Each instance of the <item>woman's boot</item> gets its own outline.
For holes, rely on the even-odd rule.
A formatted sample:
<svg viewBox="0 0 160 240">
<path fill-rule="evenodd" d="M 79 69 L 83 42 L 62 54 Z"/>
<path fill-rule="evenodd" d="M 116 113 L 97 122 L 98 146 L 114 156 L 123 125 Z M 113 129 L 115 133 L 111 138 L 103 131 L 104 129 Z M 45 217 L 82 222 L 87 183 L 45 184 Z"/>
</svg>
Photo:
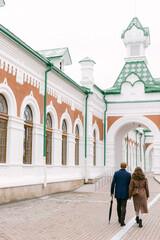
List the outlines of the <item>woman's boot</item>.
<svg viewBox="0 0 160 240">
<path fill-rule="evenodd" d="M 139 219 L 139 228 L 142 228 L 143 227 L 142 223 L 142 219 Z"/>
<path fill-rule="evenodd" d="M 135 216 L 137 217 L 135 218 L 137 225 L 139 222 L 139 216 Z"/>
</svg>

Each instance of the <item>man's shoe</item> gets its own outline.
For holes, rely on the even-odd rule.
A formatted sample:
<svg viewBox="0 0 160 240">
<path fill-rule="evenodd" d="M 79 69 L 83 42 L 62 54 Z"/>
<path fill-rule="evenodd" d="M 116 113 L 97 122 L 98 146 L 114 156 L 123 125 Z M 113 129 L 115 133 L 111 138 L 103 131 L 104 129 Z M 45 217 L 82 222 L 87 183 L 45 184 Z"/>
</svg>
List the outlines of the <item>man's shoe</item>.
<svg viewBox="0 0 160 240">
<path fill-rule="evenodd" d="M 118 219 L 118 222 L 121 223 L 120 219 Z"/>
<path fill-rule="evenodd" d="M 123 222 L 121 222 L 121 226 L 125 226 L 126 224 Z"/>
<path fill-rule="evenodd" d="M 139 216 L 135 216 L 137 217 L 135 218 L 137 225 L 139 222 Z"/>
<path fill-rule="evenodd" d="M 139 228 L 142 228 L 143 227 L 142 223 L 142 219 L 139 219 Z"/>
</svg>

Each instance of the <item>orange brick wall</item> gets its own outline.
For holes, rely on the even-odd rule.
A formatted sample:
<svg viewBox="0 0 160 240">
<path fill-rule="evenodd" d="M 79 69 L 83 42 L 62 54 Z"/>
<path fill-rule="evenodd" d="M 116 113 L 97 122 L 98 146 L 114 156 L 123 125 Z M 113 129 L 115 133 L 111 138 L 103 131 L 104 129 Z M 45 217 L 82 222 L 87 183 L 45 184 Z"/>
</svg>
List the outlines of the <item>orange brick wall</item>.
<svg viewBox="0 0 160 240">
<path fill-rule="evenodd" d="M 116 121 L 120 118 L 122 117 L 120 116 L 108 116 L 107 121 L 108 119 L 108 125 L 107 132 L 109 129 L 115 121 Z"/>
<path fill-rule="evenodd" d="M 14 77 L 11 71 L 11 73 L 4 71 L 5 67 L 5 65 L 4 64 L 4 69 L 0 69 L 0 83 L 3 83 L 4 79 L 7 78 L 7 81 L 8 85 L 12 90 L 15 96 L 17 104 L 17 114 L 19 118 L 20 116 L 20 110 L 22 102 L 25 97 L 25 96 L 30 95 L 31 90 L 33 93 L 33 95 L 37 102 L 39 106 L 40 112 L 40 117 L 41 125 L 43 122 L 44 102 L 44 95 L 43 97 L 40 93 L 39 95 L 39 88 L 35 87 L 32 85 L 26 82 L 22 83 L 24 84 L 22 85 L 16 82 L 16 74 Z M 58 126 L 59 128 L 60 120 L 60 119 L 62 115 L 66 110 L 67 108 L 69 114 L 71 118 L 72 124 L 74 127 L 74 123 L 78 115 L 82 122 L 83 125 L 83 119 L 82 112 L 78 111 L 80 110 L 75 109 L 75 111 L 72 111 L 70 106 L 64 103 L 61 104 L 57 103 L 57 99 L 55 97 L 48 95 L 47 96 L 47 105 L 49 105 L 51 100 L 52 100 L 53 104 L 58 116 Z"/>
<path fill-rule="evenodd" d="M 97 117 L 93 115 L 93 123 L 92 123 L 94 126 L 95 120 L 97 124 L 99 129 L 100 135 L 101 136 L 99 136 L 101 141 L 103 141 L 103 120 L 98 118 L 99 117 Z"/>
<path fill-rule="evenodd" d="M 146 143 L 145 146 L 145 150 L 152 144 L 150 143 Z"/>
<path fill-rule="evenodd" d="M 47 105 L 49 105 L 51 100 L 52 100 L 54 107 L 57 113 L 58 119 L 58 127 L 61 127 L 59 126 L 60 124 L 60 120 L 62 115 L 66 110 L 67 109 L 69 115 L 70 115 L 72 122 L 72 127 L 74 127 L 74 123 L 76 119 L 78 116 L 79 114 L 79 117 L 82 122 L 83 125 L 83 119 L 82 112 L 78 111 L 80 110 L 75 109 L 75 111 L 73 111 L 71 110 L 71 106 L 68 105 L 64 103 L 61 104 L 57 103 L 57 99 L 52 96 L 49 95 L 47 98 Z M 73 132 L 73 129 L 72 130 Z"/>
<path fill-rule="evenodd" d="M 155 123 L 159 129 L 160 131 L 160 115 L 146 115 L 145 117 L 149 118 L 149 119 Z"/>
</svg>

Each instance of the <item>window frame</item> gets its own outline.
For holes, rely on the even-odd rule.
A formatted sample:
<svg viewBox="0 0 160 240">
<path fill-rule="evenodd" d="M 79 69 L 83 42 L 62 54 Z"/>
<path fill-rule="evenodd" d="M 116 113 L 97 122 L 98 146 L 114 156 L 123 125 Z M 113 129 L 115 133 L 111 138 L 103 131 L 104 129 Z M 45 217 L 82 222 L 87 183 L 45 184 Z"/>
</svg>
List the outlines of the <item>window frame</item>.
<svg viewBox="0 0 160 240">
<path fill-rule="evenodd" d="M 75 128 L 75 165 L 78 166 L 79 164 L 79 138 L 80 140 L 79 133 L 79 128 L 78 123 Z M 76 134 L 76 128 L 78 128 L 78 134 Z"/>
<path fill-rule="evenodd" d="M 32 121 L 32 122 L 27 120 L 23 121 L 25 122 L 24 125 L 24 133 L 23 148 L 23 164 L 32 164 L 32 148 L 33 140 L 32 142 L 33 130 L 33 116 L 31 107 L 28 105 L 27 104 L 24 110 L 24 114 L 25 116 L 25 111 L 26 107 L 29 107 L 31 115 Z M 26 134 L 27 131 L 25 130 L 31 130 L 30 139 L 31 137 L 30 149 L 30 153 L 29 155 L 30 159 L 28 163 L 27 158 L 28 155 L 26 154 L 27 152 L 27 147 L 26 147 L 28 142 L 27 140 L 27 136 L 30 136 Z"/>
<path fill-rule="evenodd" d="M 65 166 L 67 165 L 67 123 L 65 119 L 62 121 L 62 159 L 61 163 L 64 167 Z M 63 131 L 63 123 L 65 122 L 66 130 L 65 128 L 66 131 Z M 64 154 L 64 149 L 65 151 L 65 155 Z M 64 147 L 65 145 L 65 149 Z M 64 159 L 64 155 L 65 157 Z"/>
<path fill-rule="evenodd" d="M 50 126 L 47 125 L 48 121 L 46 121 L 46 165 L 51 165 L 52 163 L 52 119 L 50 113 L 47 113 L 46 120 L 48 115 L 50 119 L 50 124 L 51 122 Z M 47 150 L 48 144 L 47 138 L 49 137 L 50 150 L 48 155 L 48 152 Z"/>
<path fill-rule="evenodd" d="M 5 138 L 4 147 L 2 144 L 2 154 L 4 151 L 4 154 L 2 156 L 4 155 L 4 161 L 1 161 L 1 159 L 0 159 L 0 163 L 6 163 L 6 159 L 7 145 L 7 135 L 8 119 L 8 107 L 6 99 L 4 95 L 2 94 L 0 94 L 0 98 L 1 96 L 4 101 L 5 106 L 5 110 L 4 112 L 0 112 L 0 122 L 5 123 L 7 124 L 5 124 L 5 128 L 6 129 L 2 128 L 2 139 L 3 137 L 3 129 L 5 132 Z M 0 149 L 1 151 L 1 147 L 0 145 Z"/>
</svg>

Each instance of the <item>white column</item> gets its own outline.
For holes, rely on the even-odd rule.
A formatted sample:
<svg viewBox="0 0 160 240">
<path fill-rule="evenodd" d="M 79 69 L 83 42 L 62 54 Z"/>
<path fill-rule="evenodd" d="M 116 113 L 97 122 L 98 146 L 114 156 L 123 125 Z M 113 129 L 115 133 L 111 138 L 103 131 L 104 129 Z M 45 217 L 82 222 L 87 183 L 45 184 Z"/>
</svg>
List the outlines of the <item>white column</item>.
<svg viewBox="0 0 160 240">
<path fill-rule="evenodd" d="M 53 129 L 52 134 L 52 164 L 58 166 L 62 165 L 61 164 L 62 152 L 62 131 L 60 130 Z"/>
<path fill-rule="evenodd" d="M 106 166 L 107 170 L 109 170 L 114 171 L 115 169 L 115 143 L 113 142 L 109 142 L 107 143 L 106 154 Z"/>
<path fill-rule="evenodd" d="M 67 165 L 72 166 L 76 165 L 75 164 L 75 135 L 68 133 L 67 134 Z"/>
<path fill-rule="evenodd" d="M 38 165 L 41 164 L 42 166 L 43 162 L 43 126 L 40 124 L 35 124 L 33 125 L 32 142 L 32 164 Z"/>
<path fill-rule="evenodd" d="M 153 163 L 152 167 L 154 174 L 160 174 L 160 142 L 156 142 L 155 144 L 154 142 L 154 146 L 153 159 Z"/>
<path fill-rule="evenodd" d="M 23 146 L 24 128 L 24 121 L 21 119 L 16 117 L 10 116 L 9 117 L 8 121 L 7 134 L 7 147 L 6 158 L 6 162 L 9 164 L 23 164 Z"/>
<path fill-rule="evenodd" d="M 93 166 L 93 137 L 88 137 L 87 144 L 87 156 L 88 166 Z"/>
<path fill-rule="evenodd" d="M 85 141 L 84 137 L 82 137 L 84 138 L 80 137 L 79 144 L 79 164 L 80 166 L 84 166 L 85 164 Z"/>
</svg>

